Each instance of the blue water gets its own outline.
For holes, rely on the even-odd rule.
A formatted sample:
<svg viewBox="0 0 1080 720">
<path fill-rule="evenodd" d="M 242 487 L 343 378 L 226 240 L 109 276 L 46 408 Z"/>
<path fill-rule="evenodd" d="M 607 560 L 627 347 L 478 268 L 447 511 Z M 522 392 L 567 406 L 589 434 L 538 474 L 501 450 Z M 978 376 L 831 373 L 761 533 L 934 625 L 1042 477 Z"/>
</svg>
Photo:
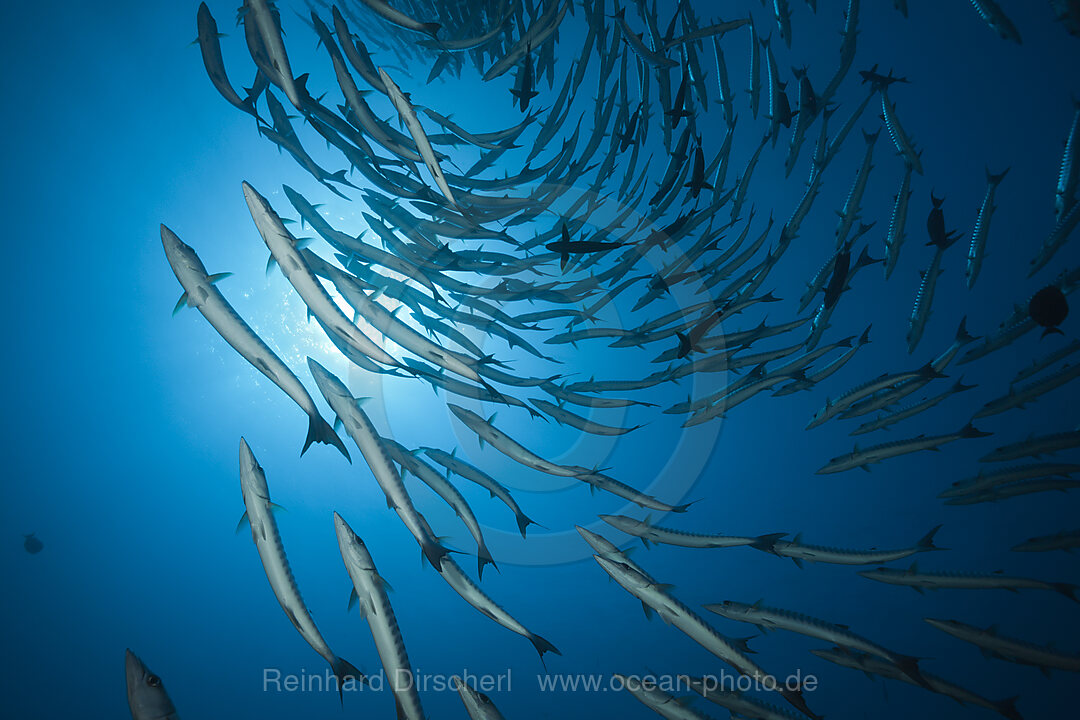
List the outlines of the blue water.
<svg viewBox="0 0 1080 720">
<path fill-rule="evenodd" d="M 421 674 L 509 675 L 510 691 L 489 693 L 507 718 L 650 717 L 627 692 L 541 692 L 538 674 L 719 673 L 723 664 L 672 627 L 645 619 L 637 601 L 605 577 L 572 527 L 583 524 L 628 547 L 632 540 L 597 521 L 597 513 L 645 514 L 614 498 L 523 469 L 471 436 L 423 382 L 365 375 L 337 354 L 280 273 L 265 274 L 266 250 L 243 203 L 240 182 L 247 179 L 286 217 L 295 217 L 279 187 L 286 182 L 323 208 L 336 227 L 359 233 L 363 203 L 336 199 L 257 133 L 255 123 L 223 102 L 208 81 L 194 39 L 196 3 L 5 3 L 1 11 L 3 196 L 7 226 L 1 313 L 7 330 L 4 491 L 0 509 L 4 634 L 0 716 L 18 718 L 125 716 L 122 650 L 130 646 L 162 677 L 182 717 L 389 717 L 394 708 L 389 692 L 348 695 L 343 710 L 335 693 L 264 690 L 264 670 L 322 675 L 326 666 L 293 630 L 274 599 L 247 532 L 233 533 L 242 511 L 236 445 L 244 435 L 266 471 L 293 571 L 321 630 L 336 652 L 371 674 L 381 667 L 364 621 L 345 610 L 350 586 L 337 549 L 330 512 L 337 509 L 366 541 L 386 579 L 411 659 Z M 1076 496 L 1050 492 L 968 507 L 943 506 L 936 493 L 979 470 L 978 458 L 1001 444 L 1077 426 L 1076 387 L 1067 385 L 1031 406 L 977 422 L 994 436 L 890 461 L 868 473 L 814 474 L 830 458 L 851 450 L 850 423 L 802 429 L 826 398 L 880 374 L 923 365 L 949 346 L 961 317 L 976 336 L 989 333 L 1021 302 L 1079 259 L 1075 241 L 1030 281 L 1026 267 L 1053 224 L 1053 194 L 1062 145 L 1079 91 L 1080 40 L 1065 33 L 1045 3 L 1001 2 L 1025 38 L 1022 47 L 999 39 L 965 2 L 912 2 L 907 21 L 885 2 L 863 4 L 856 63 L 838 94 L 833 133 L 864 95 L 855 72 L 876 63 L 912 81 L 890 91 L 904 125 L 924 153 L 925 177 L 914 176 L 907 244 L 888 283 L 877 265 L 863 271 L 843 297 L 823 343 L 871 329 L 871 340 L 842 371 L 811 391 L 777 399 L 761 394 L 720 420 L 684 432 L 680 417 L 641 407 L 594 414 L 601 423 L 649 424 L 613 443 L 501 408 L 495 424 L 555 461 L 609 467 L 612 476 L 672 503 L 701 499 L 685 515 L 651 516 L 659 524 L 702 533 L 802 532 L 805 541 L 851 548 L 906 547 L 940 522 L 943 552 L 917 556 L 926 569 L 1007 573 L 1080 583 L 1076 557 L 1063 553 L 1011 553 L 1009 547 L 1029 537 L 1076 527 Z M 528 643 L 471 609 L 425 565 L 350 440 L 353 464 L 319 444 L 299 459 L 306 419 L 286 397 L 234 353 L 193 310 L 169 317 L 180 290 L 157 239 L 162 221 L 197 250 L 210 272 L 236 273 L 219 287 L 316 396 L 303 359 L 312 355 L 348 383 L 380 428 L 405 445 L 455 449 L 507 485 L 537 526 L 521 541 L 510 512 L 474 485 L 458 483 L 482 522 L 500 572 L 487 569 L 481 586 L 513 615 L 561 649 L 542 666 Z M 952 618 L 1072 652 L 1080 651 L 1076 606 L 1054 593 L 945 590 L 923 594 L 862 579 L 849 566 L 806 566 L 744 548 L 701 551 L 659 546 L 633 557 L 691 607 L 726 599 L 766 603 L 844 624 L 897 651 L 922 657 L 925 669 L 995 699 L 1015 695 L 1025 718 L 1067 715 L 1071 705 L 1071 678 L 993 659 L 921 622 L 922 617 Z M 807 652 L 825 643 L 776 632 L 752 641 L 756 660 L 778 675 L 798 671 L 820 679 L 807 703 L 829 717 L 976 717 L 990 712 L 829 664 Z M 836 217 L 863 156 L 859 130 L 848 137 L 801 232 L 765 285 L 785 302 L 754 308 L 724 325 L 728 332 L 794 318 L 803 286 L 832 249 Z M 984 403 L 1004 393 L 1016 371 L 1075 336 L 1075 318 L 1068 319 L 1064 338 L 1030 335 L 930 386 L 937 393 L 958 378 L 979 387 L 862 444 L 956 430 Z M 478 133 L 519 123 L 509 92 L 514 72 L 484 85 L 467 64 L 462 78 L 426 83 L 430 59 L 393 73 L 412 96 Z M 835 70 L 845 2 L 821 0 L 817 14 L 793 1 L 794 49 L 772 42 L 782 76 L 806 64 L 819 91 Z M 946 222 L 966 236 L 947 253 L 931 322 L 911 358 L 903 338 L 921 270 L 932 258 L 922 229 L 931 190 L 946 197 Z M 761 157 L 745 206 L 757 209 L 751 239 L 774 211 L 776 232 L 800 198 L 820 118 L 790 179 L 783 178 L 787 134 Z M 595 341 L 552 350 L 575 380 L 631 377 L 657 369 L 647 361 L 672 343 L 614 351 Z M 739 119 L 727 183 L 740 175 L 768 122 L 752 118 L 745 98 L 748 32 L 723 38 Z M 903 165 L 882 133 L 861 214 L 877 226 L 863 238 L 878 257 Z M 963 255 L 985 188 L 984 169 L 1011 169 L 998 194 L 987 259 L 973 292 L 963 286 Z M 280 2 L 292 67 L 339 102 L 329 62 L 295 12 L 305 6 Z M 233 85 L 247 87 L 254 72 L 230 3 L 212 3 Z M 541 79 L 536 107 L 549 107 L 581 45 L 585 22 L 579 6 L 560 31 L 554 89 Z M 451 511 L 412 478 L 405 482 L 438 533 L 466 552 L 475 547 Z M 636 397 L 669 406 L 724 380 L 718 377 L 644 391 Z M 616 303 L 629 327 L 677 308 L 670 297 L 630 315 L 640 285 Z M 597 84 L 595 56 L 570 116 L 589 131 Z M 708 159 L 718 150 L 726 128 L 716 103 L 697 122 Z M 464 716 L 457 693 L 428 691 L 421 697 L 431 718 Z M 760 34 L 777 36 L 773 18 L 756 2 L 724 3 L 724 20 L 753 12 Z M 654 183 L 665 166 L 655 83 L 649 143 Z M 514 372 L 539 373 L 550 367 L 490 339 L 484 349 L 518 360 Z M 304 145 L 333 171 L 343 165 L 299 119 Z M 519 171 L 524 155 L 509 152 L 486 176 Z M 719 631 L 735 636 L 756 634 L 753 628 L 709 616 Z M 39 555 L 24 552 L 22 535 L 33 532 L 45 543 Z M 702 53 L 711 98 L 717 94 L 710 48 Z M 753 351 L 797 342 L 802 330 L 757 345 Z M 707 0 L 691 0 L 704 24 L 715 11 Z M 877 130 L 875 100 L 857 127 Z M 540 157 L 544 162 L 573 128 L 567 126 Z M 665 0 L 658 9 L 663 30 L 675 4 Z M 402 64 L 369 42 L 379 62 Z M 718 718 L 726 712 L 701 701 L 695 706 Z M 632 6 L 626 14 L 637 31 L 645 29 Z M 544 215 L 535 228 L 545 232 L 558 220 Z M 393 109 L 369 99 L 383 118 Z"/>
</svg>

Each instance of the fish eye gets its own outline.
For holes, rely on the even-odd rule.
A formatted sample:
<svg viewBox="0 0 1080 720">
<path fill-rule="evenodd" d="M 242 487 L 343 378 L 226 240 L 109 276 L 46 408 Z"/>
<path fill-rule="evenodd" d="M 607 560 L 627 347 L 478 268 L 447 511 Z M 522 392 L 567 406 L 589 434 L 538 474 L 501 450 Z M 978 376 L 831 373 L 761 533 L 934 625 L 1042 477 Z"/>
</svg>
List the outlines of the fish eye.
<svg viewBox="0 0 1080 720">
<path fill-rule="evenodd" d="M 148 686 L 156 688 L 161 686 L 161 681 L 159 677 L 155 675 L 151 674 L 147 676 L 146 682 Z"/>
</svg>

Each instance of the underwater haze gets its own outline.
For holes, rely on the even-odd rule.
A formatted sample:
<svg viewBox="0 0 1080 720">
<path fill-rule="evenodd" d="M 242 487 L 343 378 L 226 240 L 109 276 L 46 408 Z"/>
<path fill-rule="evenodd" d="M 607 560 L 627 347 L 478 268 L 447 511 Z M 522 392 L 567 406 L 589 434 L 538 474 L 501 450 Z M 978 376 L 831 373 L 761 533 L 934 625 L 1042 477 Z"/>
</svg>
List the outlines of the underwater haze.
<svg viewBox="0 0 1080 720">
<path fill-rule="evenodd" d="M 1080 11 L 1070 2 L 787 0 L 344 0 L 135 3 L 4 3 L 2 193 L 9 226 L 3 277 L 7 400 L 2 503 L 3 717 L 497 718 L 660 717 L 1045 718 L 1070 716 L 1080 657 L 1080 525 L 1077 318 L 1068 311 L 1080 266 Z M 358 565 L 334 513 L 362 540 L 377 570 Z M 749 623 L 704 608 L 728 601 L 754 606 Z M 335 657 L 370 679 L 336 690 Z M 638 699 L 615 674 L 660 681 Z M 790 684 L 781 692 L 754 683 L 754 667 Z M 686 677 L 733 683 L 703 697 Z M 395 662 L 412 671 L 410 688 L 390 682 Z M 450 676 L 485 693 L 463 698 Z"/>
</svg>

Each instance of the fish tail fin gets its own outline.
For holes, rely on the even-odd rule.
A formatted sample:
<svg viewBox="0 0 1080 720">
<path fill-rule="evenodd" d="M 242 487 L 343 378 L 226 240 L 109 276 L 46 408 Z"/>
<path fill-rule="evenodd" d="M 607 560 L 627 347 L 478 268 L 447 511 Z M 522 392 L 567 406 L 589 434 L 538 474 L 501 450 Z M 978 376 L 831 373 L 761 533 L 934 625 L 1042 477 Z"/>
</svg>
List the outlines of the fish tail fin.
<svg viewBox="0 0 1080 720">
<path fill-rule="evenodd" d="M 1077 598 L 1075 594 L 1078 587 L 1076 584 L 1060 582 L 1058 583 L 1053 583 L 1054 590 L 1075 602 L 1080 602 Z"/>
<path fill-rule="evenodd" d="M 784 537 L 789 533 L 776 533 L 772 534 L 759 535 L 751 545 L 753 548 L 767 552 L 774 552 L 776 542 Z"/>
<path fill-rule="evenodd" d="M 1003 716 L 1012 720 L 1023 720 L 1022 716 L 1017 709 L 1015 704 L 1019 696 L 1014 696 L 993 702 L 994 707 L 997 712 Z"/>
<path fill-rule="evenodd" d="M 992 435 L 993 433 L 984 432 L 977 429 L 969 422 L 960 432 L 960 436 L 963 438 L 973 438 L 986 437 Z"/>
<path fill-rule="evenodd" d="M 966 328 L 966 315 L 961 321 L 956 334 L 955 340 L 959 343 L 966 343 L 971 342 L 977 339 L 977 337 L 970 334 Z"/>
<path fill-rule="evenodd" d="M 526 538 L 526 530 L 529 525 L 536 525 L 539 527 L 543 527 L 543 526 L 527 517 L 523 513 L 519 513 L 516 517 L 518 527 L 522 538 Z"/>
<path fill-rule="evenodd" d="M 942 378 L 947 376 L 935 368 L 932 363 L 926 363 L 918 372 L 920 376 L 926 379 L 933 379 Z"/>
<path fill-rule="evenodd" d="M 364 674 L 349 662 L 339 657 L 335 657 L 331 665 L 332 671 L 336 679 L 339 693 L 339 699 L 343 703 L 343 699 L 344 685 L 349 678 L 362 685 L 366 678 Z"/>
<path fill-rule="evenodd" d="M 682 504 L 678 505 L 672 507 L 672 512 L 683 513 L 687 511 L 689 507 L 698 502 L 702 499 L 699 499 Z"/>
<path fill-rule="evenodd" d="M 946 549 L 934 545 L 934 537 L 943 525 L 939 524 L 931 530 L 916 543 L 916 548 L 921 551 L 929 551 L 942 550 Z"/>
<path fill-rule="evenodd" d="M 530 633 L 528 638 L 538 653 L 542 662 L 545 653 L 550 652 L 561 656 L 561 652 L 552 644 L 544 638 L 538 635 Z"/>
<path fill-rule="evenodd" d="M 439 23 L 430 22 L 432 23 L 422 23 L 421 27 L 424 32 L 432 36 L 432 38 L 437 39 L 437 32 L 441 29 L 442 25 Z"/>
<path fill-rule="evenodd" d="M 901 655 L 892 659 L 897 667 L 908 677 L 923 687 L 928 688 L 927 682 L 923 677 L 918 666 L 919 658 L 910 656 Z"/>
<path fill-rule="evenodd" d="M 489 564 L 497 570 L 498 568 L 485 544 L 480 544 L 478 547 L 477 557 L 478 563 L 478 578 L 482 580 L 482 573 L 485 565 Z"/>
<path fill-rule="evenodd" d="M 1056 334 L 1060 335 L 1064 335 L 1063 331 L 1056 327 L 1049 327 L 1044 330 L 1040 338 L 1044 338 L 1049 335 Z"/>
<path fill-rule="evenodd" d="M 351 464 L 351 458 L 348 451 L 343 442 L 331 425 L 324 420 L 320 415 L 317 414 L 309 417 L 309 428 L 301 454 L 305 453 L 313 442 L 331 445 L 337 448 Z"/>
<path fill-rule="evenodd" d="M 998 174 L 992 174 L 988 168 L 986 168 L 986 178 L 988 183 L 995 186 L 1001 183 L 1008 173 L 1011 167 L 1004 170 L 1004 171 Z"/>
</svg>

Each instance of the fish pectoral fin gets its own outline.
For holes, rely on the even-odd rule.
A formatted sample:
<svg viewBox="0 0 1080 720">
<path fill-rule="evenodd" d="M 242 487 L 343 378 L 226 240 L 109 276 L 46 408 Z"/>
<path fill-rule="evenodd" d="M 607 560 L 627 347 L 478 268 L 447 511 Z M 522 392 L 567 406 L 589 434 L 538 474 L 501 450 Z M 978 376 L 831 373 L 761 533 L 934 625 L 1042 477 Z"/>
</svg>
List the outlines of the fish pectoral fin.
<svg viewBox="0 0 1080 720">
<path fill-rule="evenodd" d="M 208 282 L 211 284 L 215 284 L 220 281 L 232 276 L 234 274 L 230 272 L 223 272 L 214 274 L 208 276 Z"/>
<path fill-rule="evenodd" d="M 185 290 L 180 296 L 172 312 L 173 317 L 178 314 L 182 308 L 189 304 L 188 294 Z"/>
</svg>

